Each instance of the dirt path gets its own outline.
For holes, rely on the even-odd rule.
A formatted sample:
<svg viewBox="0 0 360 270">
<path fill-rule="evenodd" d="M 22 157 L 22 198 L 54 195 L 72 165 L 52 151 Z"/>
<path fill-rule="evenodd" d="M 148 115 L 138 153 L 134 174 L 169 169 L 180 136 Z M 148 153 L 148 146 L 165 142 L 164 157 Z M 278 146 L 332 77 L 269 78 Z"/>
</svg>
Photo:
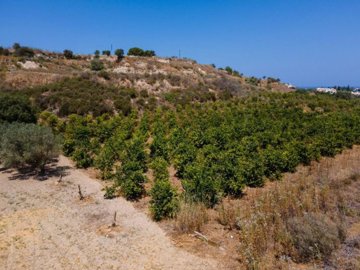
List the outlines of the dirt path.
<svg viewBox="0 0 360 270">
<path fill-rule="evenodd" d="M 90 178 L 81 171 L 74 169 L 68 159 L 61 157 L 56 168 L 62 166 L 66 174 L 61 183 L 56 183 L 59 178 L 56 174 L 43 182 L 32 178 L 24 179 L 15 172 L 7 171 L 0 172 L 0 269 L 132 269 L 220 269 L 215 260 L 200 258 L 174 246 L 162 230 L 144 214 L 137 211 L 132 204 L 121 198 L 104 201 L 100 183 Z M 81 185 L 83 192 L 86 197 L 84 201 L 79 201 L 77 185 Z M 114 211 L 117 211 L 117 227 L 111 228 Z"/>
</svg>

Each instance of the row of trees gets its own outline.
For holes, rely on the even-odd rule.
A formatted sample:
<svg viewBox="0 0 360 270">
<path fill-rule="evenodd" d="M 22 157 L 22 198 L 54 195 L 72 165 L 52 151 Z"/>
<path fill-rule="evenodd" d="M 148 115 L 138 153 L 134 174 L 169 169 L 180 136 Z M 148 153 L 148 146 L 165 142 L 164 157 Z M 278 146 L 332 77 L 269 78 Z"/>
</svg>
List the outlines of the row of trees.
<svg viewBox="0 0 360 270">
<path fill-rule="evenodd" d="M 348 100 L 330 96 L 290 93 L 288 94 L 270 94 L 244 99 L 232 99 L 228 101 L 219 101 L 183 107 L 179 107 L 175 110 L 163 110 L 159 109 L 155 112 L 146 112 L 141 116 L 134 111 L 127 116 L 101 117 L 87 117 L 73 116 L 66 121 L 64 151 L 75 160 L 80 167 L 95 166 L 101 171 L 104 179 L 114 179 L 115 186 L 129 199 L 137 199 L 145 193 L 146 173 L 149 167 L 153 170 L 155 178 L 150 194 L 152 198 L 150 207 L 155 219 L 173 216 L 177 211 L 179 195 L 170 184 L 167 169 L 171 164 L 175 166 L 185 192 L 181 195 L 187 200 L 205 203 L 209 207 L 215 206 L 224 196 L 240 196 L 245 186 L 261 187 L 266 179 L 278 180 L 284 172 L 293 172 L 298 164 L 306 164 L 323 156 L 333 156 L 344 149 L 360 142 L 360 100 Z"/>
<path fill-rule="evenodd" d="M 129 49 L 127 55 L 130 56 L 136 56 L 151 57 L 156 56 L 156 55 L 155 51 L 151 50 L 144 50 L 140 48 L 136 47 L 134 47 Z M 67 59 L 73 59 L 76 57 L 75 56 L 72 50 L 66 49 L 63 52 L 64 57 Z M 119 61 L 124 57 L 124 50 L 122 49 L 116 49 L 114 53 L 117 57 Z M 108 50 L 102 50 L 102 55 L 110 56 L 112 51 Z M 100 52 L 99 50 L 95 50 L 94 54 L 96 59 L 100 57 Z M 0 54 L 4 53 L 4 49 L 0 46 Z"/>
</svg>

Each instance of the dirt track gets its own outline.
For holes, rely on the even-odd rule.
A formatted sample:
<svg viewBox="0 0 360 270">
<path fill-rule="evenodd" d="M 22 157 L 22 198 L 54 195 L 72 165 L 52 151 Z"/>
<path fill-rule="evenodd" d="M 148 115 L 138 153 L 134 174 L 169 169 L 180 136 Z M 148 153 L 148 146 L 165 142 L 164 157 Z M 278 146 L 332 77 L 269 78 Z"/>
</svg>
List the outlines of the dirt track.
<svg viewBox="0 0 360 270">
<path fill-rule="evenodd" d="M 115 269 L 216 269 L 222 268 L 213 260 L 201 258 L 195 256 L 174 246 L 162 230 L 144 214 L 139 212 L 128 202 L 121 198 L 113 200 L 104 200 L 100 182 L 92 179 L 81 171 L 74 169 L 69 161 L 61 156 L 59 161 L 53 169 L 52 176 L 43 181 L 19 175 L 14 171 L 6 171 L 0 172 L 0 269 Z M 78 195 L 77 185 L 81 185 L 84 194 L 86 198 L 80 202 Z M 59 167 L 63 169 L 65 175 L 61 183 L 56 182 L 59 178 Z M 117 225 L 114 229 L 111 225 L 115 211 L 117 211 Z"/>
</svg>

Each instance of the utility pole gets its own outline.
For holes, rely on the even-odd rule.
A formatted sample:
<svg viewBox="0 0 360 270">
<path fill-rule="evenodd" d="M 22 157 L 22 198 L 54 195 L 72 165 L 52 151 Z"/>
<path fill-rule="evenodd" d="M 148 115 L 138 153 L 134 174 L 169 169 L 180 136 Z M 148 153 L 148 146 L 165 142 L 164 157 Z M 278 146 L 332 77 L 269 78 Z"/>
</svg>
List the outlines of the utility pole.
<svg viewBox="0 0 360 270">
<path fill-rule="evenodd" d="M 181 49 L 179 49 L 179 59 L 181 59 Z"/>
<path fill-rule="evenodd" d="M 110 51 L 112 55 L 112 47 L 113 47 L 111 43 L 111 46 Z"/>
</svg>

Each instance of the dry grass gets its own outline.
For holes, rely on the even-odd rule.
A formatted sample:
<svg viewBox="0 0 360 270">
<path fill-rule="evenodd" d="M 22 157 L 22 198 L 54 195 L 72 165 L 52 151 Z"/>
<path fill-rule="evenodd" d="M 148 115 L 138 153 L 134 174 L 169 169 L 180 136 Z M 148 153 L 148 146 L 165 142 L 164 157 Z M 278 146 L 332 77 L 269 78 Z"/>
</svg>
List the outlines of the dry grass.
<svg viewBox="0 0 360 270">
<path fill-rule="evenodd" d="M 202 228 L 204 225 L 208 220 L 208 215 L 206 209 L 206 208 L 203 204 L 197 203 L 186 203 L 182 202 L 180 205 L 180 210 L 177 216 L 176 221 L 176 227 L 177 231 L 185 233 L 185 232 L 189 232 L 193 233 L 195 231 L 202 231 Z"/>
<path fill-rule="evenodd" d="M 348 206 L 351 201 L 345 200 L 347 189 L 359 180 L 360 165 L 360 149 L 356 148 L 352 151 L 347 151 L 335 159 L 325 159 L 318 163 L 314 163 L 309 167 L 300 168 L 298 173 L 287 175 L 282 182 L 271 183 L 263 189 L 255 190 L 249 190 L 248 195 L 237 210 L 240 214 L 237 224 L 240 228 L 240 243 L 239 254 L 241 263 L 246 265 L 248 269 L 270 269 L 274 266 L 274 262 L 268 258 L 279 259 L 307 262 L 330 257 L 332 251 L 339 246 L 340 241 L 345 239 L 344 229 L 349 221 L 348 217 L 354 217 L 354 209 Z M 360 195 L 360 189 L 352 189 L 355 194 Z"/>
</svg>

